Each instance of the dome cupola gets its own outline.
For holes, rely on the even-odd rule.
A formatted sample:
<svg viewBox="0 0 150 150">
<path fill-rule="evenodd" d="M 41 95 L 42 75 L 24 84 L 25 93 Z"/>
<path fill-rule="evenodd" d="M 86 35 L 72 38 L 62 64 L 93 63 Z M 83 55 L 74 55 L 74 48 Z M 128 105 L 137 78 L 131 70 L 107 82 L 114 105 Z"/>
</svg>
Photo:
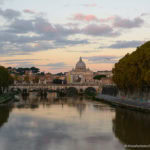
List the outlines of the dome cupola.
<svg viewBox="0 0 150 150">
<path fill-rule="evenodd" d="M 78 62 L 77 62 L 75 70 L 82 71 L 86 71 L 86 64 L 83 62 L 81 56 Z"/>
</svg>

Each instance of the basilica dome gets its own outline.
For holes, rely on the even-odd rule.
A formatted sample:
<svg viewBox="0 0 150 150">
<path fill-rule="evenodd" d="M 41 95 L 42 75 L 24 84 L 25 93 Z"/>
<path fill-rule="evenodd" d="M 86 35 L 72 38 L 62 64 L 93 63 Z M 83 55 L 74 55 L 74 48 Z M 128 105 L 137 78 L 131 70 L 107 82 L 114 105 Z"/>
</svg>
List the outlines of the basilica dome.
<svg viewBox="0 0 150 150">
<path fill-rule="evenodd" d="M 75 70 L 84 71 L 86 71 L 86 64 L 83 62 L 81 57 L 79 58 L 81 59 L 77 62 Z"/>
</svg>

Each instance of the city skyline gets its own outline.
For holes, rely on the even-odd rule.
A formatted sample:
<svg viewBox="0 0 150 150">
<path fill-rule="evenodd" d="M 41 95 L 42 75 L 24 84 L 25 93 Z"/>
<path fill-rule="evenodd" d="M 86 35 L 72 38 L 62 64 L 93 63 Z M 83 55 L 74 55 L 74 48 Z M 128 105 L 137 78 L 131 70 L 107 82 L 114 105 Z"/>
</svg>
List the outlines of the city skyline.
<svg viewBox="0 0 150 150">
<path fill-rule="evenodd" d="M 150 25 L 150 12 L 148 7 L 150 3 L 148 0 L 135 0 L 129 1 L 111 0 L 93 0 L 92 2 L 88 0 L 79 1 L 67 0 L 56 1 L 48 0 L 38 0 L 38 2 L 34 0 L 28 0 L 24 1 L 16 0 L 0 0 L 0 17 L 1 21 L 0 26 L 1 26 L 0 33 L 0 64 L 5 66 L 20 67 L 30 67 L 34 66 L 39 68 L 43 71 L 55 73 L 60 72 L 65 72 L 69 71 L 74 67 L 80 56 L 81 56 L 89 68 L 94 71 L 101 70 L 111 70 L 115 62 L 116 62 L 127 53 L 129 53 L 135 50 L 137 46 L 139 46 L 150 39 L 148 33 L 148 29 Z"/>
</svg>

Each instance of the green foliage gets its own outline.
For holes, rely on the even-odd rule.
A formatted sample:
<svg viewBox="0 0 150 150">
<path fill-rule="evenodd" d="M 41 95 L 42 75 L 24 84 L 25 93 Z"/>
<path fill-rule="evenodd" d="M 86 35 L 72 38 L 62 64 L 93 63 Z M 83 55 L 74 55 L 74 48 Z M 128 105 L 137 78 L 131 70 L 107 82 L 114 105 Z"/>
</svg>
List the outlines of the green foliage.
<svg viewBox="0 0 150 150">
<path fill-rule="evenodd" d="M 40 69 L 35 67 L 27 68 L 16 68 L 8 67 L 7 69 L 11 70 L 10 71 L 10 73 L 15 73 L 16 75 L 16 73 L 20 75 L 24 75 L 26 71 L 32 71 L 32 73 L 36 73 L 35 74 L 40 72 Z"/>
<path fill-rule="evenodd" d="M 30 81 L 30 79 L 28 75 L 27 74 L 24 78 L 24 81 L 27 83 L 31 82 Z"/>
<path fill-rule="evenodd" d="M 125 55 L 122 59 L 120 59 L 118 63 L 116 63 L 114 68 L 113 71 L 113 81 L 117 84 L 118 88 L 124 91 L 124 92 L 133 91 L 142 91 L 145 87 L 150 86 L 150 42 L 146 42 L 146 43 L 136 49 L 133 53 Z"/>
<path fill-rule="evenodd" d="M 106 78 L 106 75 L 96 75 L 96 77 L 95 75 L 93 79 L 97 80 L 101 80 L 102 78 Z"/>
<path fill-rule="evenodd" d="M 6 68 L 2 66 L 0 66 L 0 94 L 2 94 L 9 86 L 9 85 L 13 84 L 13 79 Z"/>
<path fill-rule="evenodd" d="M 32 81 L 35 83 L 39 83 L 39 78 L 40 80 L 39 76 L 36 76 L 34 80 Z"/>
<path fill-rule="evenodd" d="M 40 69 L 35 67 L 31 67 L 30 69 L 32 70 L 32 73 L 39 73 L 40 71 Z"/>
<path fill-rule="evenodd" d="M 62 84 L 63 80 L 59 79 L 54 79 L 53 82 L 55 84 Z"/>
<path fill-rule="evenodd" d="M 60 73 L 55 74 L 58 76 L 63 76 L 64 75 L 61 71 Z"/>
<path fill-rule="evenodd" d="M 14 77 L 14 81 L 15 80 L 19 82 L 23 81 L 22 80 L 20 76 L 16 74 Z"/>
</svg>

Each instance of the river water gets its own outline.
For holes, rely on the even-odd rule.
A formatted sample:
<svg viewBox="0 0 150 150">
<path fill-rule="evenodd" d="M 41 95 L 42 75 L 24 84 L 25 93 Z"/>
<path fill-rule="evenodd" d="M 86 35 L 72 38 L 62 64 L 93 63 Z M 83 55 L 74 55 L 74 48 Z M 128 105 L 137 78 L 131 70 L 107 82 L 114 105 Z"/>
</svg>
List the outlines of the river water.
<svg viewBox="0 0 150 150">
<path fill-rule="evenodd" d="M 114 108 L 106 104 L 99 102 L 95 102 L 82 97 L 66 98 L 58 98 L 55 93 L 48 94 L 48 98 L 42 98 L 37 96 L 33 92 L 28 99 L 28 97 L 21 98 L 20 102 L 8 107 L 0 107 L 0 150 L 119 150 L 132 149 L 124 146 L 129 145 L 150 145 L 150 115 L 137 112 L 129 111 L 124 109 Z M 142 147 L 137 149 L 142 150 Z"/>
</svg>

